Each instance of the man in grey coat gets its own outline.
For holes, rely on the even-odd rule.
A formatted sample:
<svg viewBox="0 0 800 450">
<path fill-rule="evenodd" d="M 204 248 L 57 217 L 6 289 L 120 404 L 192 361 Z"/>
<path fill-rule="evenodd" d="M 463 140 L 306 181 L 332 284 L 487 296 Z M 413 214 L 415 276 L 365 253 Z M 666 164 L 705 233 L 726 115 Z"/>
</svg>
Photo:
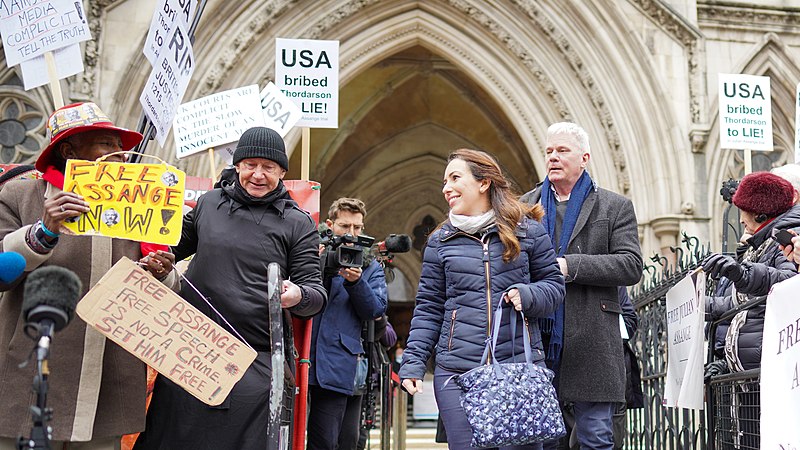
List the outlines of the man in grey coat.
<svg viewBox="0 0 800 450">
<path fill-rule="evenodd" d="M 590 158 L 589 134 L 575 123 L 555 123 L 548 128 L 546 146 L 546 177 L 542 183 L 522 197 L 522 201 L 542 204 L 545 210 L 544 224 L 553 242 L 559 264 L 566 281 L 566 297 L 562 308 L 549 318 L 541 320 L 542 337 L 546 340 L 547 363 L 556 373 L 555 383 L 561 404 L 573 408 L 576 421 L 577 437 L 582 449 L 613 449 L 612 421 L 614 404 L 625 400 L 625 370 L 619 321 L 620 308 L 617 287 L 635 284 L 641 277 L 642 261 L 637 229 L 637 221 L 631 201 L 623 196 L 598 187 L 585 170 Z M 546 443 L 544 448 L 556 448 L 556 443 Z"/>
</svg>

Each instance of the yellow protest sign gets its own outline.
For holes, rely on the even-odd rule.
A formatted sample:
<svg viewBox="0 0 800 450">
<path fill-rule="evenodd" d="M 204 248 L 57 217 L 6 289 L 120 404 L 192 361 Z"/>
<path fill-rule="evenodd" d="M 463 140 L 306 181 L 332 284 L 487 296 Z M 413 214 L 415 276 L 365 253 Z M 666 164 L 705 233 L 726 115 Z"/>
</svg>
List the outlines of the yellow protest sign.
<svg viewBox="0 0 800 450">
<path fill-rule="evenodd" d="M 166 164 L 141 164 L 76 160 L 68 160 L 66 165 L 64 190 L 82 195 L 90 206 L 90 211 L 64 223 L 66 228 L 77 234 L 96 234 L 145 242 L 169 245 L 178 244 L 181 235 L 182 211 L 186 176 L 184 172 Z"/>
<path fill-rule="evenodd" d="M 76 311 L 85 322 L 203 402 L 212 406 L 221 404 L 255 359 L 257 353 L 161 283 L 145 270 L 126 258 L 121 258 L 78 303 Z"/>
</svg>

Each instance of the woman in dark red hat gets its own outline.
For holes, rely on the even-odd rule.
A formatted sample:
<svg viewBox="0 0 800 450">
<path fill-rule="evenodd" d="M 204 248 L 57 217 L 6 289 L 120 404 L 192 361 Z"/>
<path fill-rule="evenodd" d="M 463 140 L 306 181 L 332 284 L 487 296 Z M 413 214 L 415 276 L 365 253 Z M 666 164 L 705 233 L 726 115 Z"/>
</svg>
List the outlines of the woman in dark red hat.
<svg viewBox="0 0 800 450">
<path fill-rule="evenodd" d="M 800 227 L 800 207 L 793 206 L 794 189 L 791 183 L 776 175 L 768 172 L 756 172 L 745 176 L 741 181 L 732 200 L 740 210 L 741 221 L 749 237 L 740 252 L 738 260 L 728 255 L 712 254 L 703 263 L 703 269 L 713 278 L 725 277 L 719 283 L 729 285 L 724 296 L 706 297 L 706 311 L 714 321 L 729 310 L 751 301 L 764 298 L 774 284 L 787 279 L 797 274 L 795 265 L 786 258 L 773 236 L 778 230 Z M 734 315 L 724 337 L 724 350 L 720 360 L 712 362 L 707 369 L 707 377 L 728 372 L 739 372 L 760 367 L 763 328 L 766 301 Z M 738 399 L 746 408 L 741 407 L 739 429 L 743 431 L 742 443 L 758 449 L 758 400 L 743 395 Z"/>
</svg>

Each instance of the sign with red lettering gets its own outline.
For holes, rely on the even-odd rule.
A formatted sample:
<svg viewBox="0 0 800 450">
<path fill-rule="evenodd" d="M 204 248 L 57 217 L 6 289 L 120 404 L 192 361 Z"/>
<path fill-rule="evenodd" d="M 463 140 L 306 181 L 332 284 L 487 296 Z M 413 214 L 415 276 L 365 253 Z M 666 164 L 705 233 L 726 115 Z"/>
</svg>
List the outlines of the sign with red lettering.
<svg viewBox="0 0 800 450">
<path fill-rule="evenodd" d="M 221 404 L 255 359 L 256 352 L 206 316 L 129 259 L 123 257 L 78 303 L 76 311 L 85 322 L 132 354 L 203 402 L 212 406 Z"/>
</svg>

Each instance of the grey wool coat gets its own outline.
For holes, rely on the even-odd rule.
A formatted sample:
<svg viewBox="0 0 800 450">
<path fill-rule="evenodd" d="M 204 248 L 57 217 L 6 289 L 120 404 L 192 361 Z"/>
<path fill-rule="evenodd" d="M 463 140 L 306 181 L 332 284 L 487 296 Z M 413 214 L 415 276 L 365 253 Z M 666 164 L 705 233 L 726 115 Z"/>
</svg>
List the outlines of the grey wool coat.
<svg viewBox="0 0 800 450">
<path fill-rule="evenodd" d="M 618 287 L 632 285 L 640 280 L 643 265 L 637 229 L 637 221 L 632 203 L 629 199 L 605 189 L 597 188 L 589 193 L 583 205 L 564 256 L 567 262 L 564 339 L 558 383 L 560 401 L 625 402 L 625 369 L 619 321 L 621 310 L 618 298 Z M 541 185 L 521 197 L 522 202 L 534 204 L 540 201 Z"/>
</svg>

